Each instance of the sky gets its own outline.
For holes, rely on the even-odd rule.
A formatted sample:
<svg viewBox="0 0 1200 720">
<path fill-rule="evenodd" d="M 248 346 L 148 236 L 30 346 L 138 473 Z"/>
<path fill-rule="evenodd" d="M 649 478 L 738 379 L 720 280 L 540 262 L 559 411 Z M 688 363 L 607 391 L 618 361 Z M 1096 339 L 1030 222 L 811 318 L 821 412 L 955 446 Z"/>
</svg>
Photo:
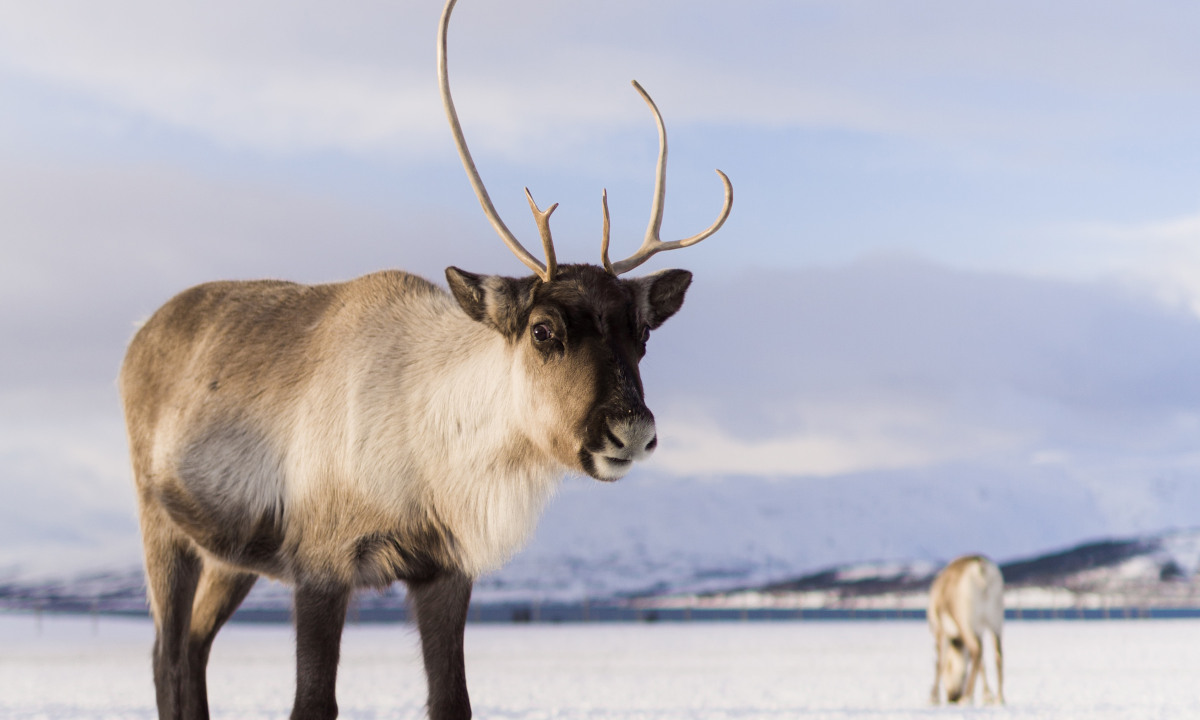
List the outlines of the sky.
<svg viewBox="0 0 1200 720">
<path fill-rule="evenodd" d="M 1190 2 L 889 2 L 885 0 L 603 3 L 461 0 L 450 29 L 450 73 L 464 130 L 497 209 L 527 246 L 538 244 L 522 191 L 527 185 L 542 206 L 561 203 L 552 220 L 560 262 L 597 262 L 601 189 L 608 189 L 615 258 L 634 252 L 648 217 L 657 140 L 651 116 L 628 82 L 635 78 L 654 96 L 671 137 L 663 238 L 688 236 L 709 225 L 721 204 L 720 167 L 735 186 L 733 213 L 721 232 L 693 248 L 658 256 L 642 268 L 687 267 L 697 275 L 683 312 L 655 334 L 643 373 L 663 441 L 647 472 L 676 479 L 824 480 L 867 473 L 964 471 L 1002 478 L 1049 467 L 1116 509 L 1160 503 L 1140 490 L 1159 478 L 1200 481 L 1200 48 L 1200 8 Z M 459 164 L 438 98 L 433 51 L 439 2 L 109 2 L 0 0 L 0 492 L 0 571 L 137 561 L 138 543 L 115 376 L 134 326 L 174 293 L 208 279 L 272 277 L 324 283 L 396 266 L 441 282 L 445 266 L 517 276 L 525 271 L 486 223 Z M 1152 531 L 1166 516 L 1149 512 L 1116 528 Z"/>
</svg>

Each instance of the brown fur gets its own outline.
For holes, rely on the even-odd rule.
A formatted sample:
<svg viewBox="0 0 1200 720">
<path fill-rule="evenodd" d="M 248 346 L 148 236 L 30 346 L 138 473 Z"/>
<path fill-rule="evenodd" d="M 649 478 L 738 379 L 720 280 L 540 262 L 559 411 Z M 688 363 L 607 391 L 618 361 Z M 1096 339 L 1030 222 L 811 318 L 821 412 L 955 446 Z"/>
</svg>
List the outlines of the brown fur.
<svg viewBox="0 0 1200 720">
<path fill-rule="evenodd" d="M 479 276 L 449 268 L 452 297 L 425 280 L 397 271 L 382 272 L 338 284 L 309 286 L 273 281 L 209 283 L 180 293 L 151 317 L 132 340 L 120 376 L 145 547 L 149 597 L 158 632 L 154 658 L 161 716 L 206 717 L 204 671 L 212 639 L 249 590 L 258 573 L 296 585 L 298 684 L 294 717 L 326 717 L 337 711 L 332 692 L 342 618 L 351 590 L 404 580 L 415 593 L 430 680 L 431 717 L 463 717 L 469 711 L 462 671 L 444 667 L 461 661 L 461 630 L 473 576 L 500 563 L 522 543 L 559 474 L 573 470 L 611 481 L 654 448 L 653 417 L 644 405 L 637 365 L 645 350 L 644 335 L 679 309 L 691 275 L 681 270 L 623 281 L 592 265 L 561 266 L 554 282 Z M 452 599 L 453 607 L 422 601 L 425 596 Z"/>
</svg>

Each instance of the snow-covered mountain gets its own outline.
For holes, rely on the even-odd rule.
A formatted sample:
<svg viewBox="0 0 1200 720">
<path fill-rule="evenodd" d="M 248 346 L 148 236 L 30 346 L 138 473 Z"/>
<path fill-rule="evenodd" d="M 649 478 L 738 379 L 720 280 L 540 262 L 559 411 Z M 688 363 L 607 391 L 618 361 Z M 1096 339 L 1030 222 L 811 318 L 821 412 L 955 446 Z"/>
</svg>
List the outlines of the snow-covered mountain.
<svg viewBox="0 0 1200 720">
<path fill-rule="evenodd" d="M 1100 579 L 1056 569 L 1057 581 L 1100 586 L 1110 570 L 1128 578 L 1153 576 L 1192 577 L 1200 563 L 1200 535 L 1189 532 L 1165 533 L 1162 528 L 1194 528 L 1200 501 L 1200 481 L 1181 474 L 1123 483 L 1115 495 L 1112 484 L 1097 486 L 1052 464 L 1015 464 L 989 472 L 950 464 L 928 469 L 855 474 L 836 478 L 753 478 L 681 479 L 641 473 L 614 484 L 569 478 L 549 506 L 527 548 L 498 571 L 480 578 L 473 597 L 480 603 L 525 602 L 564 603 L 779 587 L 836 570 L 840 577 L 886 578 L 900 568 L 918 581 L 947 560 L 966 553 L 982 553 L 1006 563 L 1033 558 L 1092 539 L 1134 538 L 1129 562 L 1119 568 L 1105 559 Z M 37 576 L 0 573 L 0 593 L 7 605 L 44 605 L 84 611 L 92 607 L 135 609 L 144 607 L 141 573 L 132 564 L 99 566 L 88 575 L 69 570 Z M 245 607 L 286 608 L 289 592 L 278 583 L 260 582 Z M 397 588 L 383 595 L 365 594 L 359 602 L 385 606 L 400 604 L 403 592 Z M 1010 565 L 1010 582 L 1024 581 L 1025 565 Z"/>
<path fill-rule="evenodd" d="M 697 592 L 773 584 L 827 569 L 867 562 L 918 562 L 933 567 L 961 554 L 982 553 L 1000 560 L 1032 557 L 1095 538 L 1160 536 L 1165 528 L 1195 527 L 1200 506 L 1200 482 L 1182 477 L 1127 483 L 1116 496 L 1051 465 L 998 467 L 993 473 L 952 465 L 931 469 L 866 473 L 835 478 L 726 478 L 701 481 L 641 476 L 613 484 L 569 480 L 547 510 L 529 547 L 497 573 L 480 579 L 475 596 L 489 600 L 534 596 L 550 601 L 677 592 Z M 1190 575 L 1195 558 L 1180 558 Z"/>
<path fill-rule="evenodd" d="M 1132 539 L 1100 540 L 1033 557 L 1010 560 L 999 564 L 1005 579 L 1005 605 L 1009 613 L 1019 617 L 1027 610 L 1038 618 L 1067 608 L 1094 617 L 1110 617 L 1112 612 L 1139 613 L 1200 609 L 1200 580 L 1195 573 L 1200 552 L 1200 530 Z M 640 608 L 743 609 L 850 611 L 875 610 L 887 616 L 896 610 L 912 616 L 927 606 L 929 585 L 940 566 L 918 561 L 914 562 L 871 562 L 831 568 L 771 584 L 703 593 L 687 592 L 632 599 L 633 605 Z"/>
<path fill-rule="evenodd" d="M 760 576 L 756 567 L 730 567 L 723 574 L 665 564 L 652 588 L 645 587 L 647 580 L 601 585 L 601 578 L 619 578 L 619 565 L 604 568 L 605 573 L 596 574 L 581 566 L 559 565 L 586 576 L 573 582 L 558 578 L 548 587 L 507 583 L 499 575 L 483 581 L 474 601 L 483 605 L 580 601 L 648 607 L 697 606 L 706 607 L 923 608 L 926 589 L 940 565 L 923 559 L 851 563 L 794 576 L 782 575 L 769 582 L 745 581 Z M 1158 605 L 1176 607 L 1200 607 L 1200 583 L 1195 582 L 1200 561 L 1200 529 L 1146 537 L 1100 540 L 1029 557 L 1001 560 L 1010 607 Z M 142 612 L 146 604 L 140 570 L 123 572 L 95 573 L 70 579 L 0 584 L 0 608 L 37 609 L 65 612 Z M 277 583 L 261 581 L 243 606 L 244 610 L 272 613 L 277 618 L 290 607 L 290 591 Z M 403 606 L 403 590 L 396 585 L 386 593 L 361 595 L 356 608 L 394 610 Z M 585 585 L 593 591 L 584 598 L 561 593 L 563 587 Z M 676 585 L 664 580 L 670 570 L 683 580 Z"/>
</svg>

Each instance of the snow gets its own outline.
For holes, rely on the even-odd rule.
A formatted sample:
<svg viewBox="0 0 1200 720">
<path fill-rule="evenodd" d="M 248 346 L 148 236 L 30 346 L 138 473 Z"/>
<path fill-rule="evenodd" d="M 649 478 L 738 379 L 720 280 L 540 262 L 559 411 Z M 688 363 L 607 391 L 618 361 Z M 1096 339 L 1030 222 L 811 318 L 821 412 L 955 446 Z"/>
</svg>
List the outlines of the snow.
<svg viewBox="0 0 1200 720">
<path fill-rule="evenodd" d="M 698 717 L 714 720 L 896 718 L 1168 718 L 1189 716 L 1195 709 L 1194 677 L 1200 670 L 1200 620 L 1125 621 L 1099 622 L 1009 622 L 1005 629 L 1007 707 L 935 708 L 926 703 L 932 679 L 932 642 L 923 622 L 725 622 L 531 625 L 471 624 L 467 631 L 468 674 L 476 717 L 509 720 L 661 720 Z M 72 718 L 155 718 L 149 662 L 152 628 L 148 621 L 107 617 L 0 614 L 0 717 L 22 720 Z M 339 683 L 340 717 L 361 720 L 423 718 L 424 683 L 412 629 L 404 625 L 347 625 Z M 214 718 L 276 718 L 286 715 L 292 695 L 292 636 L 287 626 L 234 624 L 225 629 L 215 644 L 209 672 L 210 700 Z"/>
<path fill-rule="evenodd" d="M 911 576 L 931 575 L 940 567 L 936 564 L 927 562 L 892 562 L 860 563 L 838 569 L 837 574 L 839 580 L 848 582 L 886 578 L 901 578 Z"/>
</svg>

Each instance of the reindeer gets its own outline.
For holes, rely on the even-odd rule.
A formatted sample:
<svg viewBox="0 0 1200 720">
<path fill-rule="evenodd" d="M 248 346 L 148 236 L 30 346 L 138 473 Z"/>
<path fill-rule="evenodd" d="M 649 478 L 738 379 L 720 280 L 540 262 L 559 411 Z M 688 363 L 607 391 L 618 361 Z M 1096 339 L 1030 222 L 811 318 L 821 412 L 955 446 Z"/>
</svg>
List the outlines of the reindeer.
<svg viewBox="0 0 1200 720">
<path fill-rule="evenodd" d="M 973 555 L 957 558 L 938 573 L 931 586 L 927 617 L 935 642 L 935 676 L 930 700 L 934 705 L 940 702 L 939 684 L 944 686 L 948 703 L 972 702 L 976 677 L 982 677 L 985 703 L 1003 703 L 1003 658 L 1001 636 L 1004 613 L 1002 573 L 993 562 L 983 556 Z M 983 659 L 983 631 L 989 632 L 993 639 L 998 692 L 994 697 L 988 686 L 987 673 Z"/>
<path fill-rule="evenodd" d="M 534 275 L 520 278 L 481 275 L 447 267 L 449 293 L 421 278 L 398 271 L 379 272 L 342 283 L 309 286 L 280 281 L 212 282 L 181 292 L 151 316 L 132 338 L 120 374 L 145 554 L 148 598 L 156 629 L 153 669 L 160 718 L 207 718 L 206 671 L 211 643 L 261 574 L 293 584 L 297 672 L 292 719 L 336 717 L 335 689 L 341 632 L 352 592 L 404 581 L 418 627 L 428 685 L 428 714 L 435 720 L 470 718 L 462 641 L 473 579 L 503 563 L 526 540 L 545 502 L 566 472 L 614 482 L 654 451 L 658 439 L 638 370 L 650 334 L 681 308 L 692 274 L 668 269 L 634 280 L 620 278 L 656 253 L 696 244 L 719 230 L 732 206 L 732 186 L 724 173 L 725 203 L 711 227 L 682 241 L 660 240 L 667 146 L 663 121 L 651 98 L 634 82 L 657 122 L 660 144 L 651 217 L 642 246 L 628 259 L 609 262 L 607 193 L 600 264 L 557 265 L 548 218 L 525 189 L 545 251 L 544 264 L 527 251 L 498 217 L 471 158 L 451 97 L 446 66 L 446 34 L 455 0 L 448 0 L 438 30 L 438 75 L 445 112 L 467 175 L 493 228 Z"/>
</svg>

